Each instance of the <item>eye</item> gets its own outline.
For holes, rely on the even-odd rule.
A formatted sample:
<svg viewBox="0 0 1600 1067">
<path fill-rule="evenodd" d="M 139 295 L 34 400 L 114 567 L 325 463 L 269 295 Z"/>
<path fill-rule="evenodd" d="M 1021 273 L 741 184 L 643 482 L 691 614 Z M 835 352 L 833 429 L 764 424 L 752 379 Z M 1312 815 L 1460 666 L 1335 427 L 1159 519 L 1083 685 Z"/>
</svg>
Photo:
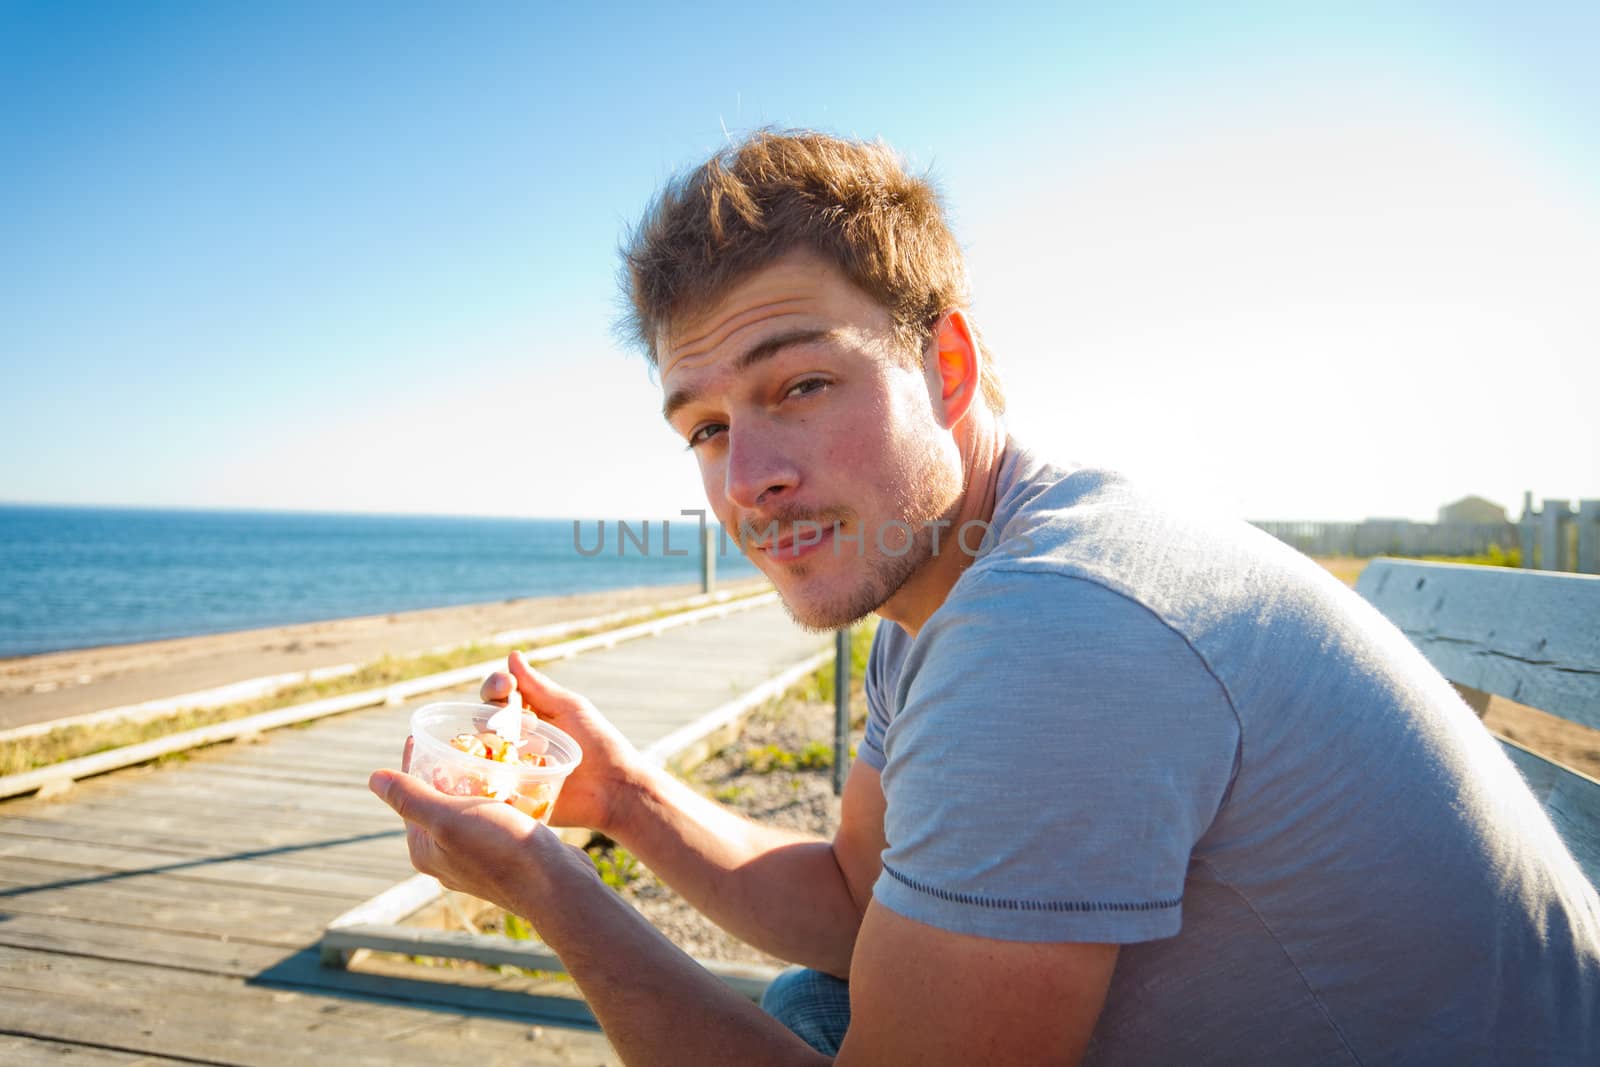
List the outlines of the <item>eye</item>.
<svg viewBox="0 0 1600 1067">
<path fill-rule="evenodd" d="M 687 448 L 692 450 L 709 441 L 719 433 L 726 430 L 726 425 L 718 423 L 707 423 L 696 427 L 689 434 L 687 438 Z"/>
<path fill-rule="evenodd" d="M 825 388 L 830 384 L 826 379 L 818 377 L 804 378 L 796 383 L 785 392 L 785 397 L 810 395 Z"/>
</svg>

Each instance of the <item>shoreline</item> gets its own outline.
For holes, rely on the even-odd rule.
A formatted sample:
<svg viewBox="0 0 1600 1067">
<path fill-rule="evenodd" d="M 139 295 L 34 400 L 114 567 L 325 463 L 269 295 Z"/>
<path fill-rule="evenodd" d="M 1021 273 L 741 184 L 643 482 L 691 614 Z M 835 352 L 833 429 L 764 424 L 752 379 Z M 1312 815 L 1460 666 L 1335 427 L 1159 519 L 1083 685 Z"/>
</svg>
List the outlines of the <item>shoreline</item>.
<svg viewBox="0 0 1600 1067">
<path fill-rule="evenodd" d="M 0 730 L 222 686 L 243 680 L 413 654 L 443 646 L 468 644 L 500 632 L 574 620 L 624 610 L 647 610 L 655 604 L 698 594 L 697 582 L 517 599 L 330 620 L 146 642 L 57 651 L 0 660 Z M 759 589 L 767 585 L 763 578 L 718 583 L 719 590 Z"/>
</svg>

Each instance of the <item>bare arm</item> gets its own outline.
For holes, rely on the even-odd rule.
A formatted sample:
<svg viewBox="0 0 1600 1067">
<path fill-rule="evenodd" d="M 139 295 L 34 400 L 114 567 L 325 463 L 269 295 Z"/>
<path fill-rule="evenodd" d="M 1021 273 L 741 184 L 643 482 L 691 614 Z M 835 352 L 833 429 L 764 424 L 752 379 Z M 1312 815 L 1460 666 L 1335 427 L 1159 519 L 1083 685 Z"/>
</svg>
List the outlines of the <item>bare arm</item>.
<svg viewBox="0 0 1600 1067">
<path fill-rule="evenodd" d="M 859 762 L 850 771 L 842 801 L 840 828 L 832 843 L 750 821 L 705 798 L 663 771 L 645 774 L 613 835 L 702 913 L 729 932 L 775 956 L 842 977 L 847 976 L 857 932 L 879 870 L 883 842 L 883 799 L 877 771 Z"/>
<path fill-rule="evenodd" d="M 815 1064 L 824 1060 L 771 1017 L 691 960 L 601 880 L 593 865 L 581 851 L 566 845 L 549 829 L 494 798 L 446 796 L 403 773 L 381 769 L 371 777 L 371 788 L 406 820 L 408 845 L 414 865 L 449 886 L 496 902 L 528 918 L 573 976 L 610 1040 L 626 1062 L 660 1064 L 750 1063 Z"/>
<path fill-rule="evenodd" d="M 648 765 L 587 700 L 531 669 L 514 653 L 505 673 L 492 674 L 482 685 L 481 698 L 492 703 L 504 702 L 514 682 L 528 706 L 578 739 L 585 759 L 563 788 L 555 809 L 555 824 L 594 828 L 619 841 L 699 910 L 728 931 L 771 954 L 843 977 L 848 973 L 854 939 L 879 871 L 884 803 L 877 772 L 859 762 L 850 773 L 843 798 L 840 828 L 833 842 L 756 824 L 701 796 L 668 773 Z"/>
<path fill-rule="evenodd" d="M 1115 944 L 1011 942 L 953 933 L 921 924 L 874 903 L 864 919 L 851 978 L 851 1022 L 836 1062 L 843 1064 L 1079 1064 L 1101 1011 L 1119 951 Z"/>
<path fill-rule="evenodd" d="M 561 957 L 619 1053 L 626 1062 L 809 1064 L 826 1062 L 785 1028 L 695 964 L 603 883 L 587 859 L 541 825 L 493 798 L 450 798 L 396 771 L 378 771 L 372 789 L 406 819 L 413 863 L 451 885 L 500 902 L 531 919 L 545 941 Z M 1080 1059 L 1102 1006 L 1118 950 L 1113 945 L 1016 943 L 954 934 L 911 921 L 871 903 L 861 927 L 851 971 L 852 1021 L 838 1061 L 846 1064 L 1017 1062 L 1075 1063 Z"/>
<path fill-rule="evenodd" d="M 851 977 L 851 1023 L 836 1063 L 856 1065 L 1079 1064 L 1103 1006 L 1119 950 L 1110 944 L 1011 942 L 950 933 L 905 918 L 879 905 L 870 905 L 862 927 Z M 625 1062 L 814 1064 L 826 1061 L 779 1024 L 727 989 L 642 923 L 634 911 L 613 895 L 595 912 L 542 931 L 566 964 Z"/>
</svg>

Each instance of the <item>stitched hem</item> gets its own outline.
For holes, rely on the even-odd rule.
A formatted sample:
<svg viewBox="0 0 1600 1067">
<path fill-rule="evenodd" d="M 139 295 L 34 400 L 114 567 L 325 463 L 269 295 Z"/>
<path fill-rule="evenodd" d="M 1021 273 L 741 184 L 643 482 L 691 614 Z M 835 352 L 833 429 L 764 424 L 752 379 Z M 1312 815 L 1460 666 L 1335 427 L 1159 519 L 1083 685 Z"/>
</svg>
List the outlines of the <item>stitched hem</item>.
<svg viewBox="0 0 1600 1067">
<path fill-rule="evenodd" d="M 1118 912 L 1152 912 L 1172 909 L 1181 906 L 1181 896 L 1170 900 L 1127 902 L 1097 901 L 1063 901 L 999 898 L 948 890 L 922 883 L 895 870 L 887 864 L 883 864 L 883 871 L 905 886 L 945 901 L 1015 911 L 1035 911 L 1077 913 Z"/>
</svg>

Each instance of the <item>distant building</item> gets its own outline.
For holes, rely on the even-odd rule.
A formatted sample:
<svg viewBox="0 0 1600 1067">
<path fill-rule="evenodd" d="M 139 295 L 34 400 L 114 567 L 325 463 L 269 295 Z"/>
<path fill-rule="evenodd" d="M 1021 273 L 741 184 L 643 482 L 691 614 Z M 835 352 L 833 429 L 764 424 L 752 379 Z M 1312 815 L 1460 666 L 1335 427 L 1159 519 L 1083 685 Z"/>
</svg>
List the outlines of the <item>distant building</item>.
<svg viewBox="0 0 1600 1067">
<path fill-rule="evenodd" d="M 1438 512 L 1438 525 L 1491 525 L 1504 524 L 1509 521 L 1505 508 L 1475 495 L 1465 497 L 1453 503 L 1441 507 Z"/>
<path fill-rule="evenodd" d="M 1480 497 L 1470 496 L 1438 509 L 1438 523 L 1423 523 L 1401 518 L 1369 518 L 1358 523 L 1292 522 L 1258 522 L 1254 525 L 1301 551 L 1314 556 L 1352 556 L 1366 558 L 1381 555 L 1404 556 L 1482 556 L 1496 550 L 1504 553 L 1518 546 L 1518 528 L 1509 522 L 1504 508 Z"/>
</svg>

